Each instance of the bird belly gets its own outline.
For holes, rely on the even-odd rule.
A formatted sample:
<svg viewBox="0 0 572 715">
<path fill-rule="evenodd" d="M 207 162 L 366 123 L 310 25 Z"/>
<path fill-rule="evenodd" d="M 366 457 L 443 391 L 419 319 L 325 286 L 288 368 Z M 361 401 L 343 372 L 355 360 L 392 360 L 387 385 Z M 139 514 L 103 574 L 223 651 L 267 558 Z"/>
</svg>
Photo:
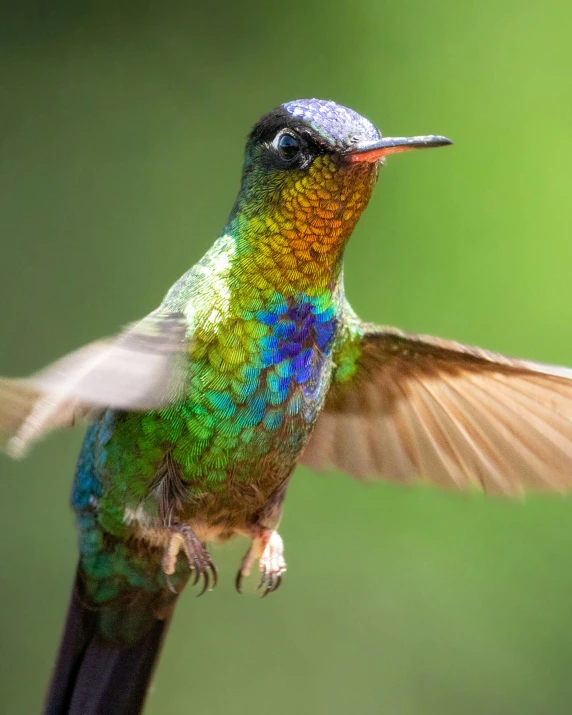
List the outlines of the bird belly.
<svg viewBox="0 0 572 715">
<path fill-rule="evenodd" d="M 150 542 L 162 541 L 164 526 L 176 519 L 190 524 L 208 540 L 224 540 L 247 529 L 273 495 L 289 477 L 317 419 L 329 385 L 332 367 L 331 348 L 337 326 L 336 311 L 330 296 L 274 304 L 274 309 L 260 310 L 245 317 L 229 319 L 214 331 L 196 331 L 190 354 L 187 398 L 165 409 L 140 413 L 108 411 L 100 420 L 95 457 L 107 503 L 115 514 L 121 513 L 123 524 Z"/>
<path fill-rule="evenodd" d="M 265 427 L 250 432 L 248 440 L 241 445 L 240 435 L 237 445 L 221 455 L 221 465 L 225 472 L 224 479 L 215 481 L 198 469 L 175 462 L 171 466 L 172 474 L 163 478 L 178 479 L 189 497 L 181 499 L 174 510 L 172 504 L 166 505 L 158 520 L 155 505 L 159 490 L 155 486 L 150 492 L 150 496 L 136 505 L 127 505 L 124 512 L 124 522 L 134 530 L 136 537 L 144 540 L 151 545 L 165 547 L 170 536 L 165 522 L 177 521 L 189 524 L 199 539 L 205 542 L 223 542 L 237 535 L 248 536 L 264 511 L 264 525 L 272 529 L 277 525 L 281 512 L 282 492 L 278 509 L 271 509 L 273 494 L 282 491 L 294 468 L 297 458 L 310 435 L 324 398 L 331 366 L 320 357 L 320 369 L 310 376 L 305 386 L 295 385 L 281 407 L 272 407 L 272 430 Z M 225 434 L 225 422 L 219 424 L 221 432 Z M 213 440 L 218 436 L 215 429 Z"/>
<path fill-rule="evenodd" d="M 332 361 L 313 349 L 306 357 L 309 369 L 302 385 L 293 380 L 276 384 L 274 391 L 268 387 L 272 382 L 267 372 L 252 400 L 237 405 L 232 417 L 218 420 L 212 435 L 212 447 L 201 455 L 202 459 L 188 465 L 181 465 L 182 479 L 188 487 L 190 498 L 180 511 L 181 516 L 190 522 L 195 530 L 205 534 L 205 540 L 224 540 L 241 531 L 243 525 L 248 525 L 268 502 L 274 492 L 290 477 L 298 458 L 310 435 L 322 405 L 328 387 Z"/>
</svg>

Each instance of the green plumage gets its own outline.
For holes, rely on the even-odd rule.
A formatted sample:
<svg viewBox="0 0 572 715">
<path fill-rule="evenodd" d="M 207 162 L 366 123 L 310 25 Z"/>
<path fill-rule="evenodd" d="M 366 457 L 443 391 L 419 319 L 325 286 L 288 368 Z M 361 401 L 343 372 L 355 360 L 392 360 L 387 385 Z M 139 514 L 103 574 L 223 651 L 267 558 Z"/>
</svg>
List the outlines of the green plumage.
<svg viewBox="0 0 572 715">
<path fill-rule="evenodd" d="M 335 282 L 317 295 L 298 294 L 286 296 L 275 289 L 252 287 L 234 275 L 237 238 L 225 233 L 203 260 L 172 288 L 160 309 L 166 315 L 179 315 L 187 327 L 187 352 L 181 358 L 185 397 L 163 409 L 144 412 L 106 411 L 89 431 L 76 479 L 83 500 L 73 499 L 80 516 L 81 542 L 89 544 L 90 553 L 81 557 L 87 592 L 98 604 L 113 603 L 127 591 L 167 589 L 161 567 L 161 556 L 170 536 L 164 525 L 173 519 L 190 524 L 200 540 L 223 540 L 240 533 L 248 535 L 271 497 L 286 482 L 318 416 L 329 383 L 335 334 L 343 313 L 342 292 Z M 128 549 L 124 544 L 145 538 L 158 547 L 154 559 L 141 557 L 141 549 Z M 278 509 L 264 525 L 273 529 L 280 513 Z M 96 516 L 86 522 L 81 517 L 85 510 L 91 514 L 96 504 Z M 103 534 L 114 547 L 102 554 Z M 84 482 L 92 487 L 86 494 L 82 489 Z M 93 542 L 98 554 L 90 555 Z"/>
</svg>

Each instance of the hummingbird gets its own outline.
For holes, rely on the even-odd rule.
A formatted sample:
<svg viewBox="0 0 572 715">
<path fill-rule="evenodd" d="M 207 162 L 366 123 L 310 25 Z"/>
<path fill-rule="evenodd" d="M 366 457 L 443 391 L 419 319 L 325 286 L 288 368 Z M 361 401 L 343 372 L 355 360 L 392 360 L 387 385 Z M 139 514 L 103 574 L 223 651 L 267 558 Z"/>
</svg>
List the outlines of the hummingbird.
<svg viewBox="0 0 572 715">
<path fill-rule="evenodd" d="M 343 260 L 346 244 L 368 203 L 387 155 L 453 143 L 443 136 L 384 137 L 368 119 L 332 101 L 309 99 L 284 103 L 261 118 L 248 136 L 239 193 L 223 231 L 202 259 L 174 284 L 156 310 L 111 338 L 87 345 L 27 379 L 0 379 L 0 433 L 4 450 L 18 458 L 52 428 L 70 426 L 84 417 L 90 422 L 78 461 L 72 495 L 79 533 L 79 559 L 68 616 L 45 710 L 48 715 L 137 715 L 143 706 L 146 690 L 176 601 L 189 580 L 200 595 L 216 585 L 218 576 L 207 545 L 244 535 L 251 541 L 236 576 L 236 590 L 257 565 L 263 598 L 278 589 L 286 571 L 283 543 L 277 530 L 288 483 L 298 462 L 315 469 L 336 468 L 358 479 L 379 478 L 410 484 L 424 480 L 447 488 L 519 495 L 524 488 L 569 491 L 572 484 L 572 371 L 362 321 L 351 308 L 344 291 Z"/>
</svg>

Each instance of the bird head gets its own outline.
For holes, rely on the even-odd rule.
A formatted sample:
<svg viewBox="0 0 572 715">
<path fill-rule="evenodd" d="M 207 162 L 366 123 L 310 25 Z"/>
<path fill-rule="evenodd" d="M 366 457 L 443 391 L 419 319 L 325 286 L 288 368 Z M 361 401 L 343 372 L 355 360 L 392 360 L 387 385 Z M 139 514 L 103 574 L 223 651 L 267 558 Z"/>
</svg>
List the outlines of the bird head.
<svg viewBox="0 0 572 715">
<path fill-rule="evenodd" d="M 332 272 L 340 266 L 345 244 L 369 200 L 378 176 L 379 168 L 388 154 L 416 149 L 451 144 L 450 140 L 437 136 L 423 136 L 407 138 L 383 138 L 379 130 L 368 120 L 351 109 L 330 101 L 307 99 L 285 103 L 262 117 L 252 130 L 248 138 L 240 193 L 231 217 L 237 224 L 245 242 L 268 258 L 273 270 L 300 289 L 318 285 L 323 287 L 332 277 Z"/>
</svg>

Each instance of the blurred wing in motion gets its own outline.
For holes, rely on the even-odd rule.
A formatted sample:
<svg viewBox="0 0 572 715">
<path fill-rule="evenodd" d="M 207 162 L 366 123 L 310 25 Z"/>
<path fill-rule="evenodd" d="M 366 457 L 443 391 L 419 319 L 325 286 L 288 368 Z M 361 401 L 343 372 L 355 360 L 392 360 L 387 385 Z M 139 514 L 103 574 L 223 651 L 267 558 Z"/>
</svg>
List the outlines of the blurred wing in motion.
<svg viewBox="0 0 572 715">
<path fill-rule="evenodd" d="M 147 410 L 159 408 L 176 400 L 183 393 L 185 382 L 184 358 L 188 348 L 186 337 L 187 325 L 183 313 L 166 313 L 158 310 L 111 339 L 92 343 L 69 354 L 45 369 L 26 379 L 0 379 L 0 443 L 12 457 L 22 457 L 31 444 L 55 427 L 70 426 L 78 419 L 108 407 L 127 410 Z"/>
<path fill-rule="evenodd" d="M 333 466 L 357 478 L 378 477 L 404 482 L 421 479 L 447 487 L 461 489 L 480 488 L 484 491 L 518 495 L 525 489 L 572 491 L 572 370 L 511 358 L 444 340 L 356 322 L 338 353 L 353 356 L 351 366 L 337 371 L 315 430 L 300 462 L 317 469 Z"/>
</svg>

